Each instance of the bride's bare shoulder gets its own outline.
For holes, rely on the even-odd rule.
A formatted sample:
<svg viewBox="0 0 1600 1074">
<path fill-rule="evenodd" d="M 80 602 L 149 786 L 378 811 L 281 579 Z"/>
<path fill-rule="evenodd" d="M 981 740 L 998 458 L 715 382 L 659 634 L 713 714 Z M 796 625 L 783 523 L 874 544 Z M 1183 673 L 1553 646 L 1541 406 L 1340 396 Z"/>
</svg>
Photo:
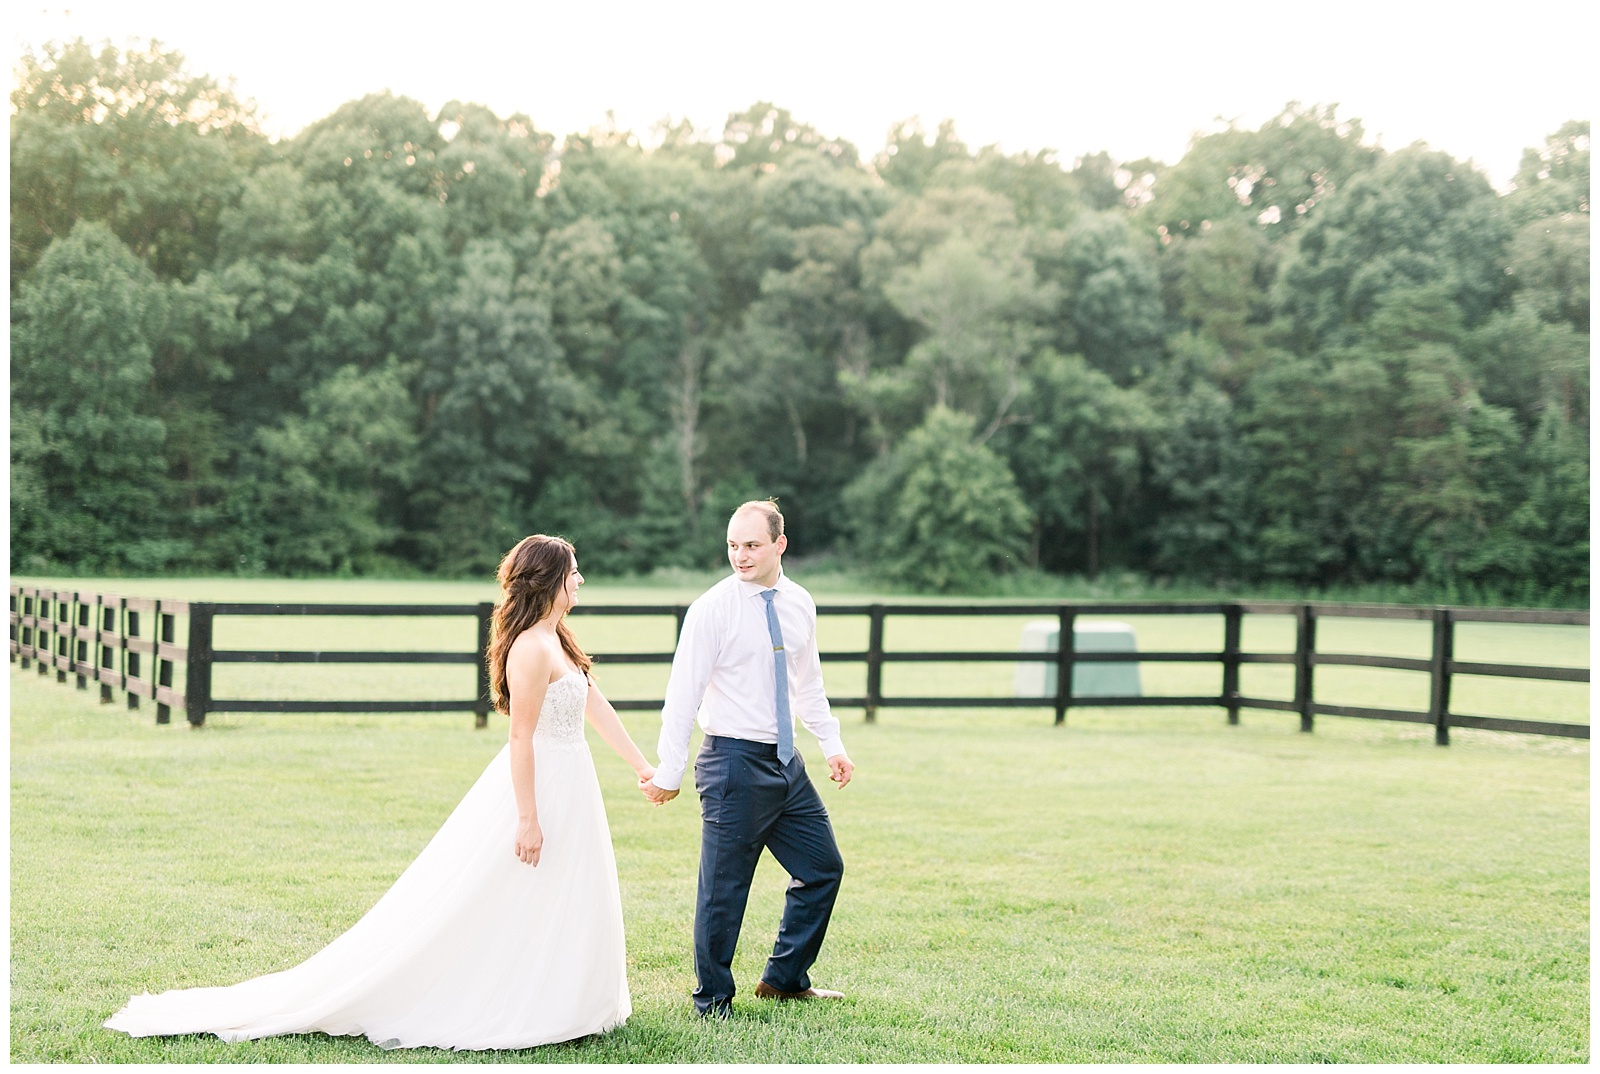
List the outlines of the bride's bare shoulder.
<svg viewBox="0 0 1600 1074">
<path fill-rule="evenodd" d="M 519 634 L 512 642 L 508 652 L 508 663 L 527 673 L 549 673 L 559 662 L 559 642 L 553 634 L 546 638 L 539 630 L 529 629 Z"/>
</svg>

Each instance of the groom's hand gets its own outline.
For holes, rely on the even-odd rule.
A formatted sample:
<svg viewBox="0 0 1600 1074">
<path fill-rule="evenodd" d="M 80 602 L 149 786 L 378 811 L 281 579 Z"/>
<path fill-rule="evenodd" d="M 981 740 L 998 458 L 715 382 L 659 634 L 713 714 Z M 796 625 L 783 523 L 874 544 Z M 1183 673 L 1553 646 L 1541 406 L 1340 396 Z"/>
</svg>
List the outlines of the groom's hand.
<svg viewBox="0 0 1600 1074">
<path fill-rule="evenodd" d="M 830 774 L 829 778 L 841 788 L 847 785 L 852 778 L 854 766 L 846 755 L 841 754 L 827 759 Z"/>
<path fill-rule="evenodd" d="M 678 796 L 680 790 L 676 789 L 667 790 L 658 787 L 650 780 L 646 779 L 639 782 L 639 787 L 645 798 L 654 805 L 662 805 Z"/>
</svg>

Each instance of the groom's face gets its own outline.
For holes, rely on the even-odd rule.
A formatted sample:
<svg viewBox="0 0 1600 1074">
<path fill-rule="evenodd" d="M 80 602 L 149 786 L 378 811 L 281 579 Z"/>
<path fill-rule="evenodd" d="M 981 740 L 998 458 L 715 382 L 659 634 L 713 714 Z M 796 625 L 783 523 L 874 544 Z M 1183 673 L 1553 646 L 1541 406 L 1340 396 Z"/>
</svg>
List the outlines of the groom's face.
<svg viewBox="0 0 1600 1074">
<path fill-rule="evenodd" d="M 781 567 L 781 557 L 786 546 L 786 537 L 780 534 L 775 540 L 771 538 L 766 518 L 755 512 L 740 512 L 730 519 L 727 534 L 729 562 L 737 576 L 742 580 L 770 587 L 777 581 Z"/>
</svg>

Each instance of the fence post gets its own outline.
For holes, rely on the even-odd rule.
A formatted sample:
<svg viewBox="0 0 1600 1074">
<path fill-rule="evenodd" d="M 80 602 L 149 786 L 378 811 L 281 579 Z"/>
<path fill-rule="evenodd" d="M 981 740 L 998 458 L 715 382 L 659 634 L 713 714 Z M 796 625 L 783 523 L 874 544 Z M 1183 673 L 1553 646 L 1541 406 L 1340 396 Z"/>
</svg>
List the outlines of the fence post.
<svg viewBox="0 0 1600 1074">
<path fill-rule="evenodd" d="M 54 600 L 53 591 L 36 590 L 35 607 L 35 651 L 36 673 L 41 676 L 46 676 L 53 661 L 54 635 Z"/>
<path fill-rule="evenodd" d="M 1243 613 L 1239 604 L 1230 604 L 1225 609 L 1222 687 L 1222 694 L 1227 711 L 1227 724 L 1239 725 L 1240 667 L 1242 620 Z"/>
<path fill-rule="evenodd" d="M 57 591 L 52 596 L 53 643 L 57 682 L 65 684 L 67 677 L 67 669 L 61 665 L 64 659 L 70 667 L 71 661 L 71 624 L 72 614 L 70 601 L 64 602 L 60 599 L 62 593 Z"/>
<path fill-rule="evenodd" d="M 1315 642 L 1315 614 L 1312 604 L 1303 604 L 1296 609 L 1295 698 L 1295 704 L 1301 718 L 1301 731 L 1308 733 L 1314 730 L 1314 688 L 1313 677 Z"/>
<path fill-rule="evenodd" d="M 675 648 L 677 643 L 681 639 L 681 635 L 685 620 L 688 608 L 686 605 L 675 605 L 671 608 L 675 618 Z"/>
<path fill-rule="evenodd" d="M 475 729 L 485 729 L 488 724 L 488 714 L 492 706 L 490 698 L 491 691 L 488 658 L 488 649 L 491 637 L 494 605 L 491 601 L 477 604 L 477 702 L 475 708 Z"/>
<path fill-rule="evenodd" d="M 1055 709 L 1055 725 L 1063 725 L 1072 700 L 1072 683 L 1075 654 L 1075 611 L 1063 604 L 1058 613 L 1058 657 L 1057 664 L 1058 678 Z"/>
<path fill-rule="evenodd" d="M 193 727 L 203 726 L 212 693 L 212 665 L 214 622 L 213 604 L 208 603 L 191 603 L 188 635 L 185 696 L 186 718 Z"/>
<path fill-rule="evenodd" d="M 75 650 L 75 593 L 66 593 L 66 600 L 60 599 L 63 594 L 58 592 L 56 606 L 59 628 L 56 646 L 57 654 L 57 682 L 64 683 L 72 667 Z"/>
<path fill-rule="evenodd" d="M 153 658 L 155 663 L 157 689 L 164 687 L 170 688 L 173 684 L 174 667 L 172 661 L 162 657 L 162 644 L 175 644 L 175 616 L 163 613 L 160 602 L 156 603 L 155 614 L 157 628 Z M 158 696 L 156 700 L 156 723 L 167 724 L 171 721 L 171 706 L 163 703 Z"/>
<path fill-rule="evenodd" d="M 97 672 L 96 677 L 100 684 L 100 702 L 107 705 L 113 701 L 113 684 L 116 678 L 115 657 L 115 647 L 106 645 L 106 634 L 114 632 L 117 610 L 114 605 L 106 605 L 106 594 L 98 594 L 96 608 L 96 636 Z"/>
<path fill-rule="evenodd" d="M 69 663 L 74 674 L 76 689 L 87 690 L 88 680 L 86 674 L 81 670 L 83 665 L 88 663 L 88 638 L 86 634 L 88 623 L 88 607 L 83 598 L 83 594 L 74 592 L 71 610 L 71 630 L 69 646 Z"/>
<path fill-rule="evenodd" d="M 134 651 L 129 644 L 130 639 L 138 638 L 140 633 L 139 611 L 128 608 L 126 597 L 121 602 L 121 615 L 120 638 L 122 649 L 122 661 L 121 688 L 125 691 L 126 705 L 129 710 L 139 709 L 139 696 L 128 688 L 129 681 L 138 678 L 140 670 L 139 660 L 140 654 Z"/>
<path fill-rule="evenodd" d="M 1429 714 L 1435 727 L 1436 745 L 1449 746 L 1449 712 L 1451 688 L 1451 664 L 1453 660 L 1453 617 L 1449 609 L 1440 607 L 1434 609 L 1431 668 L 1431 690 Z"/>
<path fill-rule="evenodd" d="M 876 712 L 882 697 L 883 638 L 885 613 L 882 604 L 874 604 L 869 607 L 869 633 L 867 657 L 865 723 L 875 723 Z"/>
<path fill-rule="evenodd" d="M 46 610 L 49 631 L 45 651 L 48 660 L 40 665 L 38 673 L 42 676 L 47 676 L 55 667 L 57 660 L 57 637 L 59 626 L 57 622 L 57 606 L 55 594 L 52 589 L 44 595 L 43 606 Z"/>
<path fill-rule="evenodd" d="M 41 638 L 39 623 L 41 608 L 37 589 L 29 596 L 25 596 L 24 607 L 34 623 L 27 634 L 29 660 L 23 662 L 24 669 L 39 663 L 40 654 L 39 649 Z"/>
<path fill-rule="evenodd" d="M 32 655 L 37 674 L 41 675 L 45 674 L 49 656 L 48 628 L 45 623 L 46 611 L 42 590 L 34 589 L 32 600 L 32 612 L 34 620 L 34 626 L 32 638 Z"/>
<path fill-rule="evenodd" d="M 18 650 L 18 661 L 20 669 L 26 670 L 30 667 L 32 659 L 31 647 L 35 637 L 33 629 L 22 621 L 32 615 L 31 609 L 33 604 L 26 591 L 19 587 L 15 591 L 14 601 L 19 615 L 19 621 L 17 630 Z"/>
</svg>

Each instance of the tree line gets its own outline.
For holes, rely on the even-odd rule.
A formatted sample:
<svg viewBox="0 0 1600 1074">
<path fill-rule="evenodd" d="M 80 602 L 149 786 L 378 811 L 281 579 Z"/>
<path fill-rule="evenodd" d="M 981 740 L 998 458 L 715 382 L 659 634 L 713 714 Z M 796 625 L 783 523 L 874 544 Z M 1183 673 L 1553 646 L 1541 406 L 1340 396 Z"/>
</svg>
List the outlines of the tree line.
<svg viewBox="0 0 1600 1074">
<path fill-rule="evenodd" d="M 1390 152 L 1365 144 L 1360 121 L 1294 102 L 1264 126 L 1197 136 L 1176 164 L 969 148 L 950 124 L 898 123 L 872 158 L 764 101 L 730 117 L 720 136 L 663 123 L 646 138 L 615 128 L 558 139 L 528 118 L 455 101 L 437 113 L 387 92 L 349 102 L 289 140 L 268 141 L 247 104 L 158 45 L 123 51 L 78 41 L 27 54 L 16 69 L 11 128 L 11 568 L 31 571 L 482 574 L 525 532 L 563 533 L 597 574 L 716 562 L 727 509 L 748 497 L 778 496 L 797 551 L 833 550 L 889 581 L 933 591 L 971 591 L 1008 570 L 1085 574 L 1129 568 L 1157 576 L 1322 586 L 1387 581 L 1473 589 L 1519 600 L 1588 600 L 1589 122 L 1570 121 L 1526 153 L 1509 193 L 1497 193 L 1479 169 L 1421 144 Z"/>
</svg>

